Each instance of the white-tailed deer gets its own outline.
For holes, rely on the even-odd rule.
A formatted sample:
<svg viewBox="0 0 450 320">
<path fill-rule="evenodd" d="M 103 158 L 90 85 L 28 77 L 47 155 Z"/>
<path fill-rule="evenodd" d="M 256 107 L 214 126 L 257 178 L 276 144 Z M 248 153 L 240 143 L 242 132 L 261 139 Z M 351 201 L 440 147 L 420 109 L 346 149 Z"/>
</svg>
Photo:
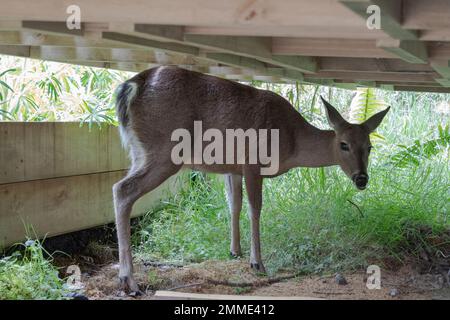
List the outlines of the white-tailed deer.
<svg viewBox="0 0 450 320">
<path fill-rule="evenodd" d="M 215 77 L 169 66 L 150 69 L 142 72 L 122 84 L 117 90 L 117 109 L 122 140 L 125 146 L 129 147 L 132 165 L 126 177 L 114 185 L 113 191 L 119 250 L 120 268 L 119 277 L 124 288 L 129 291 L 139 292 L 139 288 L 134 279 L 130 241 L 130 212 L 136 200 L 157 187 L 163 182 L 184 167 L 209 172 L 225 174 L 225 181 L 231 215 L 231 255 L 237 256 L 241 255 L 239 220 L 242 203 L 242 185 L 244 177 L 249 202 L 251 226 L 251 243 L 250 266 L 260 272 L 266 272 L 261 258 L 259 225 L 262 203 L 262 193 L 263 177 L 260 170 L 263 164 L 174 164 L 171 158 L 171 151 L 177 143 L 171 139 L 172 131 L 182 128 L 193 134 L 195 121 L 202 121 L 203 129 L 214 128 L 223 132 L 227 129 L 279 129 L 279 171 L 270 177 L 279 175 L 295 167 L 318 167 L 339 165 L 359 189 L 364 189 L 368 182 L 367 165 L 371 147 L 369 135 L 381 122 L 389 108 L 373 116 L 362 124 L 351 124 L 345 121 L 336 110 L 322 98 L 332 130 L 321 130 L 308 123 L 285 99 L 274 93 Z"/>
</svg>

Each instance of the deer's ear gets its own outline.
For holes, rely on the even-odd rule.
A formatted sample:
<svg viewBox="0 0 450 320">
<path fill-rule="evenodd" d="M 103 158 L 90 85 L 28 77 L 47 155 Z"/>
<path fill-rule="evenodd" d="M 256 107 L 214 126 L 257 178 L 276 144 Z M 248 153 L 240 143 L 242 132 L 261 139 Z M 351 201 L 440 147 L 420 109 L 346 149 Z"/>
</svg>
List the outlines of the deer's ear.
<svg viewBox="0 0 450 320">
<path fill-rule="evenodd" d="M 346 120 L 342 117 L 336 109 L 321 96 L 320 97 L 323 103 L 326 108 L 326 113 L 329 124 L 334 128 L 332 129 L 338 130 L 344 127 L 348 124 Z"/>
<path fill-rule="evenodd" d="M 373 132 L 380 124 L 387 113 L 390 109 L 390 105 L 389 107 L 382 111 L 374 115 L 364 122 L 363 125 L 369 132 Z"/>
</svg>

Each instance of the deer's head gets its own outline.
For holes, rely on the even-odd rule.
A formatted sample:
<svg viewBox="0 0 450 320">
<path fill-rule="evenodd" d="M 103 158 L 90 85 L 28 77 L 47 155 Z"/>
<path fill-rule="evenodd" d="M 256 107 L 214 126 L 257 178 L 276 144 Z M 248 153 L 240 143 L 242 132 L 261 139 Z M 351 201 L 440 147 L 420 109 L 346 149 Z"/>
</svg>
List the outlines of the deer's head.
<svg viewBox="0 0 450 320">
<path fill-rule="evenodd" d="M 337 110 L 322 97 L 321 98 L 326 108 L 328 121 L 334 130 L 335 134 L 334 145 L 333 150 L 335 158 L 342 169 L 346 174 L 354 183 L 358 189 L 363 190 L 366 188 L 369 178 L 367 173 L 368 159 L 372 146 L 368 135 L 378 127 L 390 108 L 389 107 L 373 116 L 361 124 L 352 124 L 348 122 L 341 116 Z"/>
</svg>

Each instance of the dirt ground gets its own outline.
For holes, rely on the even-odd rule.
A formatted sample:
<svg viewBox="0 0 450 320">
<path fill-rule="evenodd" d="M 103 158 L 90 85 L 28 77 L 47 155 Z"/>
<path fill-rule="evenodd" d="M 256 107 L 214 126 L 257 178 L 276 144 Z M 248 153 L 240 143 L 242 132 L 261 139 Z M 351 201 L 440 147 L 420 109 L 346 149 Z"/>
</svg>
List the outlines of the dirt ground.
<svg viewBox="0 0 450 320">
<path fill-rule="evenodd" d="M 137 297 L 131 297 L 118 289 L 118 279 L 117 248 L 115 244 L 100 244 L 94 239 L 113 238 L 106 227 L 107 232 L 100 230 L 101 238 L 95 232 L 92 237 L 74 235 L 55 237 L 53 241 L 48 241 L 49 251 L 53 251 L 52 244 L 67 250 L 66 242 L 71 245 L 76 244 L 76 250 L 72 250 L 71 255 L 56 256 L 54 262 L 58 266 L 62 277 L 68 277 L 65 271 L 69 265 L 76 265 L 80 267 L 83 289 L 82 294 L 91 299 L 155 299 L 154 294 L 156 290 L 166 290 L 197 293 L 293 297 L 305 297 L 327 299 L 443 299 L 450 300 L 450 253 L 449 230 L 445 238 L 433 235 L 429 229 L 423 229 L 423 238 L 411 238 L 404 248 L 405 256 L 402 263 L 395 259 L 387 259 L 377 264 L 381 266 L 381 289 L 368 289 L 366 285 L 368 275 L 365 270 L 341 274 L 347 284 L 338 284 L 336 274 L 306 276 L 302 274 L 292 278 L 292 272 L 280 273 L 268 277 L 256 275 L 249 267 L 247 259 L 220 261 L 208 261 L 196 264 L 181 265 L 159 262 L 135 262 L 135 276 L 144 294 Z M 83 239 L 82 243 L 77 244 L 73 239 Z"/>
<path fill-rule="evenodd" d="M 411 299 L 450 299 L 450 288 L 441 274 L 419 273 L 406 265 L 394 271 L 381 270 L 381 289 L 371 289 L 366 288 L 367 274 L 363 271 L 340 275 L 346 279 L 347 284 L 338 284 L 334 274 L 319 276 L 301 276 L 272 283 L 268 283 L 268 277 L 254 275 L 245 260 L 231 260 L 229 261 L 208 261 L 203 263 L 181 266 L 159 263 L 143 263 L 137 264 L 135 273 L 137 281 L 143 290 L 144 295 L 137 297 L 130 297 L 118 289 L 118 263 L 110 263 L 100 266 L 88 263 L 81 266 L 84 295 L 90 299 L 155 299 L 154 294 L 155 290 L 167 290 L 183 292 L 216 294 L 251 295 L 262 296 L 305 297 L 327 299 L 388 299 L 392 300 Z M 274 277 L 285 276 L 289 274 L 279 274 Z"/>
</svg>

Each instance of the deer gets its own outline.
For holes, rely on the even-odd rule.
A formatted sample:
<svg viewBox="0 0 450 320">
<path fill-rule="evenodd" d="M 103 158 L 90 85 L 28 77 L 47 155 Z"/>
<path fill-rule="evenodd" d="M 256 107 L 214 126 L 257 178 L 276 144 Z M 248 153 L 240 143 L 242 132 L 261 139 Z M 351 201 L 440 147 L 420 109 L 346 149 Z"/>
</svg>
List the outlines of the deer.
<svg viewBox="0 0 450 320">
<path fill-rule="evenodd" d="M 353 124 L 346 121 L 333 106 L 322 97 L 328 122 L 333 130 L 322 130 L 307 122 L 301 115 L 286 99 L 271 91 L 259 89 L 229 80 L 172 66 L 159 66 L 141 72 L 120 85 L 116 92 L 116 109 L 122 143 L 129 151 L 131 165 L 125 177 L 112 186 L 119 253 L 119 284 L 126 292 L 140 294 L 139 287 L 133 276 L 133 266 L 130 242 L 130 214 L 134 203 L 141 197 L 154 189 L 183 168 L 224 175 L 225 187 L 231 215 L 231 233 L 230 254 L 234 257 L 241 257 L 239 220 L 242 207 L 244 183 L 248 196 L 251 239 L 250 266 L 255 272 L 265 273 L 260 244 L 260 218 L 262 206 L 263 179 L 276 177 L 295 167 L 324 167 L 338 165 L 359 190 L 364 190 L 370 180 L 367 172 L 369 155 L 372 148 L 369 135 L 379 126 L 390 107 L 374 115 L 361 124 Z M 262 163 L 250 164 L 243 163 L 221 164 L 177 164 L 171 161 L 171 152 L 176 142 L 171 139 L 171 133 L 181 127 L 192 133 L 194 121 L 202 121 L 203 128 L 215 128 L 223 132 L 228 128 L 278 129 L 279 135 L 279 164 L 277 173 L 265 176 L 261 174 Z"/>
</svg>

